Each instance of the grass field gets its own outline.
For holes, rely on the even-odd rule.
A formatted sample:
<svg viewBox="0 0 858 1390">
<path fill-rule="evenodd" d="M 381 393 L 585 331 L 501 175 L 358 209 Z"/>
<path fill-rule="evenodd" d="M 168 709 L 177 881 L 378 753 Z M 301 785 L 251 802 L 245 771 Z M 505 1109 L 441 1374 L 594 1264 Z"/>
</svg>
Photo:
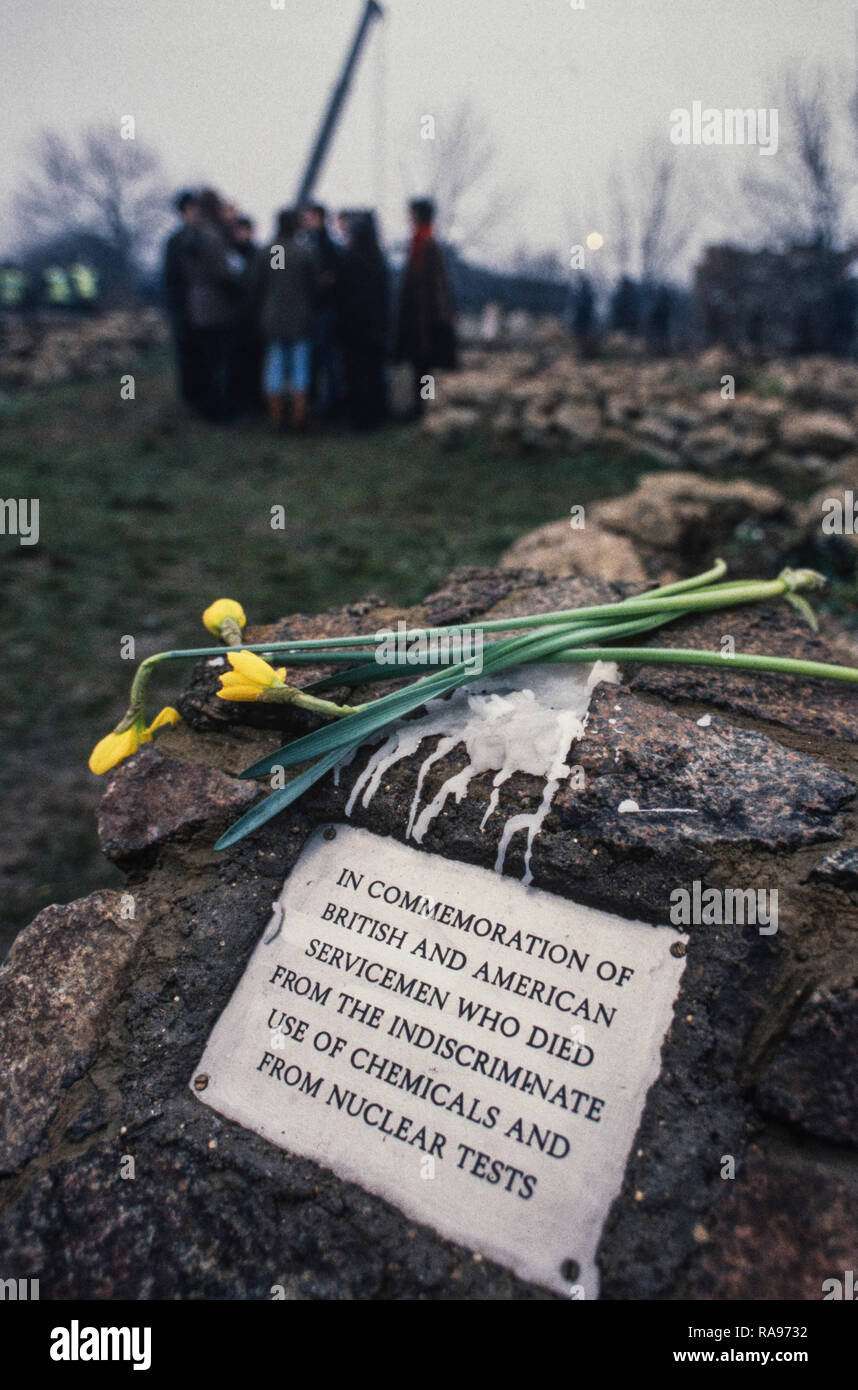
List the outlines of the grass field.
<svg viewBox="0 0 858 1390">
<path fill-rule="evenodd" d="M 626 491 L 653 460 L 642 454 L 633 457 L 528 455 L 525 459 L 497 455 L 484 445 L 445 451 L 418 431 L 396 424 L 369 438 L 338 431 L 299 439 L 273 438 L 261 424 L 221 431 L 187 418 L 172 403 L 169 363 L 159 356 L 137 367 L 135 401 L 122 401 L 114 378 L 29 392 L 0 401 L 2 496 L 40 498 L 40 542 L 32 547 L 2 535 L 3 668 L 5 745 L 0 776 L 4 812 L 0 834 L 3 892 L 0 946 L 44 904 L 69 899 L 121 878 L 99 855 L 92 816 L 101 786 L 85 767 L 90 748 L 124 710 L 133 665 L 120 657 L 121 637 L 134 635 L 138 654 L 204 641 L 198 615 L 215 596 L 240 598 L 252 621 L 269 621 L 292 611 L 314 611 L 374 592 L 403 604 L 421 600 L 457 564 L 490 564 L 523 532 L 568 513 L 569 505 Z M 286 530 L 271 530 L 270 508 L 285 507 Z M 153 691 L 154 701 L 172 692 L 163 684 Z"/>
</svg>

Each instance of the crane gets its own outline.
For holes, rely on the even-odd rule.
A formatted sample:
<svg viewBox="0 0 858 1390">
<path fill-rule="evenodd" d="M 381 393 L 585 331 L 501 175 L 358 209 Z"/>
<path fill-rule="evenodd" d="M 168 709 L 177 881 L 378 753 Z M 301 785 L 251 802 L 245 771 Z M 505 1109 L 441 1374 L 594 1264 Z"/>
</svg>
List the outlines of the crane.
<svg viewBox="0 0 858 1390">
<path fill-rule="evenodd" d="M 365 6 L 339 78 L 332 92 L 296 194 L 296 206 L 305 203 L 310 198 L 330 146 L 352 79 L 361 51 L 373 22 L 383 16 L 382 6 L 375 0 L 366 0 Z"/>
</svg>

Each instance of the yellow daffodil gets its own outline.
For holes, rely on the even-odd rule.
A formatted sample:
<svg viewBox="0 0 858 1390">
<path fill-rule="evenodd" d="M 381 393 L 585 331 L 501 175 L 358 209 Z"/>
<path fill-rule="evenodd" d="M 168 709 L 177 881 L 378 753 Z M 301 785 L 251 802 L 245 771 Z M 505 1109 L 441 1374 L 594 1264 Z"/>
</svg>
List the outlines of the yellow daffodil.
<svg viewBox="0 0 858 1390">
<path fill-rule="evenodd" d="M 180 721 L 180 716 L 177 710 L 168 706 L 161 711 L 147 728 L 142 711 L 130 725 L 123 729 L 113 731 L 100 741 L 92 751 L 89 761 L 90 770 L 98 775 L 102 775 L 138 750 L 141 744 L 151 741 L 154 731 L 166 725 L 173 725 Z"/>
<path fill-rule="evenodd" d="M 202 620 L 206 628 L 214 635 L 219 637 L 224 636 L 223 626 L 226 622 L 228 628 L 237 628 L 240 634 L 246 624 L 246 617 L 243 609 L 238 602 L 230 599 L 219 599 L 212 603 L 205 611 L 202 616 Z"/>
<path fill-rule="evenodd" d="M 232 701 L 254 701 L 264 697 L 265 693 L 273 689 L 287 689 L 285 681 L 286 668 L 276 669 L 252 651 L 228 652 L 228 659 L 233 669 L 220 676 L 221 688 L 216 692 L 220 698 Z"/>
</svg>

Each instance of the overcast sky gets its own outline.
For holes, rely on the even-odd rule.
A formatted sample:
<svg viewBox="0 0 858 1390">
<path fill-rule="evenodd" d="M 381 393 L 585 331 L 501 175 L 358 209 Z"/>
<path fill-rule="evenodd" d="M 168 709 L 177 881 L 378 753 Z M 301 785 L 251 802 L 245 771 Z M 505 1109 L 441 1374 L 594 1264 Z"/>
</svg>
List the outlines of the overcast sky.
<svg viewBox="0 0 858 1390">
<path fill-rule="evenodd" d="M 425 146 L 420 137 L 420 116 L 430 113 L 440 125 L 463 95 L 473 99 L 498 147 L 498 169 L 520 185 L 513 218 L 486 231 L 484 260 L 495 261 L 519 243 L 561 251 L 592 228 L 599 211 L 591 196 L 616 158 L 634 150 L 649 130 L 668 140 L 669 112 L 698 100 L 718 107 L 771 105 L 769 76 L 789 58 L 844 65 L 854 61 L 856 0 L 585 0 L 581 10 L 567 0 L 385 0 L 386 20 L 373 31 L 317 193 L 333 206 L 376 203 L 388 240 L 400 235 L 402 193 L 419 191 Z M 90 122 L 134 115 L 138 138 L 160 150 L 172 184 L 212 182 L 256 218 L 266 236 L 274 209 L 290 199 L 364 0 L 286 0 L 283 10 L 261 0 L 2 0 L 3 141 L 0 145 L 0 206 L 7 235 L 9 199 L 26 168 L 28 142 L 41 127 L 56 127 L 71 135 Z M 712 148 L 691 151 L 705 184 L 723 161 L 756 158 L 756 152 Z M 708 239 L 722 235 L 717 209 L 708 211 Z"/>
</svg>

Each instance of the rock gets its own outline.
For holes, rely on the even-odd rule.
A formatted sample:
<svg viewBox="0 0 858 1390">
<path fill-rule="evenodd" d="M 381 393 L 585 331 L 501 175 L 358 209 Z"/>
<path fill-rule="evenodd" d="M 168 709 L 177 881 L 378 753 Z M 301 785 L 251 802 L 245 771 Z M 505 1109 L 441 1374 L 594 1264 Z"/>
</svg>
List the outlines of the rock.
<svg viewBox="0 0 858 1390">
<path fill-rule="evenodd" d="M 597 503 L 590 508 L 590 515 L 597 525 L 630 538 L 636 546 L 657 552 L 669 563 L 687 557 L 700 557 L 704 548 L 709 551 L 731 536 L 738 525 L 750 519 L 775 517 L 784 509 L 782 496 L 772 489 L 742 481 L 725 484 L 703 479 L 692 473 L 681 472 L 659 473 L 641 475 L 634 490 L 622 497 Z"/>
<path fill-rule="evenodd" d="M 645 584 L 647 577 L 634 546 L 628 538 L 605 530 L 597 525 L 588 523 L 583 530 L 572 529 L 568 521 L 551 522 L 526 534 L 503 554 L 499 562 L 500 568 L 516 568 L 527 566 L 540 570 L 550 576 L 573 575 L 639 584 Z"/>
<path fill-rule="evenodd" d="M 608 395 L 605 408 L 605 424 L 621 428 L 633 428 L 636 421 L 643 415 L 645 408 L 645 397 L 625 396 L 613 393 Z"/>
<path fill-rule="evenodd" d="M 431 626 L 445 626 L 465 623 L 477 616 L 485 613 L 517 593 L 538 591 L 544 580 L 538 572 L 528 567 L 501 570 L 490 567 L 462 567 L 451 572 L 442 588 L 427 596 L 422 606 L 423 612 L 416 622 L 424 622 Z"/>
<path fill-rule="evenodd" d="M 542 400 L 547 394 L 550 388 L 546 382 L 532 372 L 528 371 L 514 376 L 508 385 L 506 392 L 507 397 L 519 410 L 524 408 L 529 402 Z"/>
<path fill-rule="evenodd" d="M 837 992 L 818 991 L 806 1002 L 784 1038 L 759 1087 L 759 1105 L 764 1114 L 794 1126 L 818 1138 L 858 1148 L 858 987 Z M 854 863 L 857 856 L 853 849 L 850 855 Z"/>
<path fill-rule="evenodd" d="M 735 441 L 736 454 L 744 462 L 751 462 L 760 458 L 767 453 L 770 447 L 769 441 L 766 435 L 759 433 L 738 434 Z"/>
<path fill-rule="evenodd" d="M 735 373 L 735 355 L 726 347 L 720 344 L 714 344 L 703 351 L 698 358 L 697 366 L 700 373 L 715 379 L 720 379 L 723 375 Z"/>
<path fill-rule="evenodd" d="M 550 401 L 548 397 L 526 401 L 520 417 L 522 432 L 528 432 L 534 442 L 549 444 L 549 430 L 551 425 L 550 414 Z"/>
<path fill-rule="evenodd" d="M 482 411 L 492 408 L 505 397 L 511 382 L 511 374 L 501 365 L 489 366 L 478 369 L 441 375 L 439 395 L 445 406 L 472 407 Z"/>
<path fill-rule="evenodd" d="M 181 834 L 186 836 L 207 822 L 237 817 L 257 799 L 259 793 L 255 784 L 242 782 L 219 771 L 166 757 L 148 743 L 113 772 L 98 808 L 98 831 L 101 847 L 107 857 L 118 863 L 125 863 Z"/>
<path fill-rule="evenodd" d="M 825 464 L 825 480 L 831 490 L 841 486 L 846 489 L 851 489 L 854 495 L 858 497 L 858 454 L 852 453 L 841 456 L 835 463 L 828 459 Z"/>
<path fill-rule="evenodd" d="M 564 827 L 589 841 L 636 848 L 686 844 L 712 848 L 721 843 L 745 842 L 780 851 L 838 833 L 831 815 L 858 790 L 852 781 L 817 761 L 780 746 L 762 734 L 739 729 L 715 716 L 705 728 L 663 709 L 655 719 L 651 709 L 621 687 L 597 686 L 591 701 L 585 738 L 574 748 L 574 758 L 586 775 L 585 789 L 562 787 L 553 804 Z M 619 814 L 617 807 L 627 798 L 638 804 L 643 814 Z M 645 813 L 652 810 L 664 812 L 654 817 Z"/>
<path fill-rule="evenodd" d="M 728 657 L 720 667 L 641 666 L 627 677 L 632 690 L 659 695 L 670 701 L 699 701 L 734 714 L 749 716 L 806 734 L 853 742 L 856 734 L 856 692 L 852 685 L 829 680 L 751 673 L 731 669 Z M 825 641 L 816 636 L 785 602 L 719 611 L 707 616 L 679 620 L 661 629 L 648 642 L 663 648 L 682 647 L 719 652 L 725 635 L 732 638 L 737 652 L 796 657 L 822 662 L 838 660 Z"/>
<path fill-rule="evenodd" d="M 489 433 L 497 439 L 508 442 L 513 440 L 517 437 L 518 429 L 518 420 L 513 406 L 505 402 L 492 412 L 488 425 Z"/>
<path fill-rule="evenodd" d="M 66 1125 L 65 1134 L 74 1144 L 88 1138 L 106 1127 L 108 1122 L 105 1104 L 102 1095 L 97 1095 L 95 1099 L 84 1105 L 75 1117 Z"/>
<path fill-rule="evenodd" d="M 635 435 L 643 444 L 655 446 L 664 451 L 671 452 L 676 448 L 679 437 L 678 427 L 665 416 L 654 413 L 646 413 L 635 425 Z"/>
<path fill-rule="evenodd" d="M 134 917 L 128 916 L 128 904 L 118 892 L 102 891 L 70 905 L 46 907 L 18 936 L 0 973 L 0 1054 L 3 1058 L 3 1085 L 0 1091 L 0 1175 L 16 1171 L 45 1148 L 49 1129 L 70 1088 L 88 1073 L 99 1043 L 128 979 L 146 916 L 140 900 L 134 903 Z"/>
<path fill-rule="evenodd" d="M 735 434 L 732 428 L 725 424 L 716 424 L 690 432 L 684 440 L 682 447 L 682 460 L 685 465 L 707 471 L 715 470 L 731 462 L 738 453 Z"/>
<path fill-rule="evenodd" d="M 444 446 L 454 445 L 464 441 L 475 432 L 480 422 L 480 412 L 473 408 L 446 406 L 438 406 L 429 409 L 423 419 L 421 429 Z"/>
<path fill-rule="evenodd" d="M 7 315 L 0 352 L 0 382 L 24 386 L 36 386 L 73 378 L 88 378 L 127 368 L 130 357 L 167 343 L 169 334 L 164 317 L 154 308 L 138 307 L 132 309 L 111 311 L 91 317 L 47 313 L 28 318 L 26 322 Z"/>
<path fill-rule="evenodd" d="M 853 475 L 851 483 L 844 487 L 830 481 L 799 509 L 799 517 L 808 532 L 815 537 L 827 539 L 828 543 L 858 549 L 858 516 L 855 511 L 858 498 L 858 470 Z"/>
<path fill-rule="evenodd" d="M 201 663 L 180 703 L 187 720 L 129 763 L 113 798 L 111 842 L 141 846 L 133 861 L 134 896 L 149 906 L 145 953 L 117 930 L 114 894 L 98 894 L 68 909 L 48 909 L 21 938 L 23 955 L 0 975 L 0 1027 L 21 1081 L 2 1095 L 7 1132 L 19 1146 L 0 1206 L 0 1269 L 5 1277 L 41 1276 L 43 1298 L 266 1298 L 279 1283 L 289 1299 L 516 1299 L 545 1297 L 315 1163 L 289 1154 L 201 1105 L 187 1084 L 311 829 L 345 817 L 345 802 L 371 747 L 256 834 L 222 854 L 212 848 L 236 769 L 269 750 L 281 732 L 254 726 L 252 707 L 214 717 L 216 669 Z M 840 809 L 856 788 L 840 769 L 854 766 L 854 719 L 810 689 L 810 730 L 773 737 L 766 680 L 749 675 L 743 697 L 757 710 L 737 724 L 711 714 L 727 676 L 717 671 L 697 693 L 689 714 L 667 707 L 678 691 L 637 694 L 626 685 L 595 688 L 585 735 L 568 758 L 585 772 L 584 786 L 561 783 L 532 847 L 534 881 L 551 892 L 662 924 L 672 890 L 696 877 L 709 884 L 783 887 L 780 930 L 771 937 L 733 925 L 691 929 L 680 997 L 599 1253 L 605 1299 L 820 1296 L 819 1279 L 854 1267 L 856 1182 L 842 1152 L 794 1142 L 801 1120 L 779 1119 L 773 1147 L 741 1163 L 748 1134 L 764 1131 L 759 1082 L 770 1071 L 791 1098 L 787 1068 L 802 1066 L 789 1004 L 818 988 L 839 997 L 853 964 L 854 903 L 831 885 L 805 885 L 816 842 L 848 834 L 843 847 L 856 855 L 854 818 Z M 629 592 L 631 585 L 487 567 L 459 570 L 421 604 L 401 611 L 370 598 L 324 614 L 295 614 L 247 633 L 249 639 L 362 634 L 397 625 L 456 624 L 611 601 Z M 493 780 L 491 771 L 475 777 L 460 803 L 451 798 L 429 829 L 424 849 L 493 867 L 506 817 L 542 809 L 545 779 L 518 772 L 499 788 L 498 804 L 483 827 Z M 430 743 L 383 775 L 374 799 L 351 817 L 375 833 L 403 839 L 421 765 Z M 785 604 L 762 611 L 762 632 L 802 651 L 804 629 Z M 422 790 L 424 804 L 465 762 L 461 745 L 428 769 Z M 179 793 L 193 774 L 206 818 L 197 832 Z M 813 1025 L 844 1046 L 846 1017 L 826 1006 Z M 508 845 L 505 873 L 523 873 L 525 836 L 519 829 Z M 699 617 L 680 634 L 689 646 L 713 638 Z M 166 834 L 155 797 L 162 793 L 176 815 Z M 738 1159 L 735 1184 L 719 1177 L 724 1154 Z M 136 1163 L 135 1181 L 121 1180 L 122 1154 Z M 810 1115 L 810 1076 L 794 1092 Z M 292 736 L 303 712 L 286 710 Z M 631 799 L 643 814 L 618 812 Z M 795 1222 L 807 1212 L 812 1234 Z M 727 613 L 731 628 L 747 615 Z"/>
<path fill-rule="evenodd" d="M 551 418 L 551 425 L 567 446 L 578 447 L 590 447 L 598 441 L 602 428 L 601 414 L 598 407 L 567 403 L 559 408 Z"/>
<path fill-rule="evenodd" d="M 783 448 L 796 453 L 820 454 L 827 458 L 837 458 L 855 448 L 856 442 L 854 426 L 842 417 L 829 412 L 820 412 L 786 414 L 780 424 L 780 438 Z"/>
<path fill-rule="evenodd" d="M 697 429 L 702 423 L 702 414 L 696 405 L 683 399 L 669 401 L 661 407 L 660 416 L 674 430 L 682 432 Z"/>
<path fill-rule="evenodd" d="M 561 782 L 529 861 L 535 885 L 650 921 L 669 920 L 671 890 L 704 876 L 710 854 L 730 846 L 752 850 L 786 851 L 840 836 L 837 811 L 856 791 L 854 783 L 822 762 L 782 747 L 758 733 L 738 729 L 717 718 L 704 730 L 692 720 L 661 710 L 654 721 L 652 706 L 634 698 L 626 687 L 605 685 L 593 691 L 585 738 L 571 748 L 568 761 L 583 770 L 584 787 Z M 543 780 L 516 772 L 501 788 L 491 816 L 484 822 L 492 790 L 492 775 L 474 777 L 461 804 L 451 798 L 430 825 L 421 843 L 426 850 L 493 868 L 508 817 L 538 810 L 544 791 Z M 360 800 L 351 811 L 352 822 L 401 839 L 428 748 L 422 747 L 399 763 L 366 807 Z M 342 816 L 351 791 L 373 753 L 368 747 L 341 774 L 337 790 L 321 784 L 307 794 L 306 805 L 317 815 Z M 468 761 L 460 745 L 433 765 L 423 784 L 421 804 L 428 804 L 447 779 L 461 773 Z M 509 843 L 503 871 L 519 878 L 524 874 L 525 835 L 519 834 Z M 617 808 L 629 798 L 637 802 L 644 814 L 621 814 Z"/>
<path fill-rule="evenodd" d="M 783 477 L 788 484 L 792 480 L 797 480 L 800 484 L 805 485 L 816 480 L 827 473 L 831 462 L 818 455 L 799 453 L 793 454 L 781 449 L 774 449 L 767 454 L 766 465 L 769 472 L 778 477 Z"/>
<path fill-rule="evenodd" d="M 122 1180 L 118 1145 L 101 1145 L 38 1176 L 0 1234 L 0 1265 L 12 1277 L 32 1269 L 39 1271 L 41 1297 L 62 1300 L 271 1300 L 274 1285 L 280 1285 L 287 1300 L 385 1300 L 394 1288 L 397 1300 L 454 1299 L 546 1300 L 551 1296 L 516 1279 L 511 1273 L 411 1223 L 384 1202 L 336 1178 L 330 1171 L 276 1149 L 182 1098 L 170 1118 L 129 1136 L 124 1146 L 137 1165 L 134 1180 Z"/>
<path fill-rule="evenodd" d="M 698 399 L 698 404 L 705 421 L 703 428 L 709 428 L 713 422 L 721 421 L 726 422 L 735 420 L 735 400 L 725 399 L 719 390 L 702 391 Z"/>
<path fill-rule="evenodd" d="M 783 402 L 742 393 L 739 397 L 729 402 L 730 409 L 727 417 L 732 421 L 737 431 L 741 434 L 760 435 L 770 442 L 776 438 L 778 422 L 784 412 Z"/>
<path fill-rule="evenodd" d="M 829 855 L 811 870 L 809 878 L 830 882 L 838 887 L 853 890 L 858 889 L 858 850 L 850 847 L 838 850 Z"/>
<path fill-rule="evenodd" d="M 858 1227 L 855 1183 L 846 1176 L 833 1173 L 822 1164 L 769 1152 L 753 1144 L 735 1180 L 720 1180 L 719 1202 L 708 1225 L 709 1240 L 699 1248 L 679 1297 L 730 1302 L 737 1300 L 818 1301 L 824 1297 L 823 1283 L 855 1267 L 855 1252 L 858 1247 Z"/>
</svg>

